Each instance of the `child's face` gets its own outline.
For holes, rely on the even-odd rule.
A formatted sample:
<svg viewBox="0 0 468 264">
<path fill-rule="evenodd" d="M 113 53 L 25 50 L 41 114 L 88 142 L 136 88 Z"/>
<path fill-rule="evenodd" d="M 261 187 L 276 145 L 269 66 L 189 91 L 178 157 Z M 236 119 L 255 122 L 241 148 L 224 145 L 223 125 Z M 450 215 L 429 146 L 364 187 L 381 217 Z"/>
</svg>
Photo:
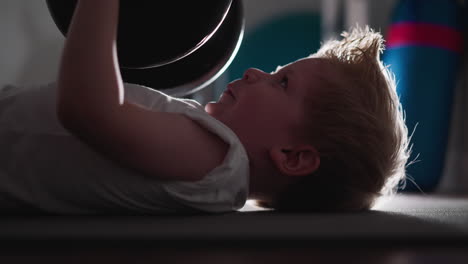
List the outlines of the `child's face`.
<svg viewBox="0 0 468 264">
<path fill-rule="evenodd" d="M 271 74 L 255 69 L 248 69 L 242 78 L 229 84 L 226 90 L 217 102 L 212 102 L 206 105 L 205 110 L 212 116 L 219 120 L 232 129 L 244 144 L 257 146 L 261 149 L 283 144 L 294 144 L 304 119 L 304 99 L 307 94 L 319 87 L 319 77 L 322 73 L 322 60 L 313 58 L 308 58 L 297 61 L 279 69 Z"/>
</svg>

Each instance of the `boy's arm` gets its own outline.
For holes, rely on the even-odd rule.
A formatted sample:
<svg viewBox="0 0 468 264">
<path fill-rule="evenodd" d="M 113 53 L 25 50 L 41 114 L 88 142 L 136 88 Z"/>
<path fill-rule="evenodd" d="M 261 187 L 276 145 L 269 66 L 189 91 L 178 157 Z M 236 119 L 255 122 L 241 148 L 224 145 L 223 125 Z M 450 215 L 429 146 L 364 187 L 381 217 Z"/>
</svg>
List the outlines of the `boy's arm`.
<svg viewBox="0 0 468 264">
<path fill-rule="evenodd" d="M 165 180 L 173 180 L 192 181 L 199 180 L 212 169 L 221 163 L 228 147 L 221 139 L 202 128 L 197 124 L 183 115 L 150 111 L 125 101 L 124 96 L 123 83 L 119 69 L 116 50 L 116 42 L 119 0 L 79 0 L 67 37 L 61 63 L 58 82 L 57 113 L 60 121 L 66 128 L 96 149 L 148 175 Z"/>
</svg>

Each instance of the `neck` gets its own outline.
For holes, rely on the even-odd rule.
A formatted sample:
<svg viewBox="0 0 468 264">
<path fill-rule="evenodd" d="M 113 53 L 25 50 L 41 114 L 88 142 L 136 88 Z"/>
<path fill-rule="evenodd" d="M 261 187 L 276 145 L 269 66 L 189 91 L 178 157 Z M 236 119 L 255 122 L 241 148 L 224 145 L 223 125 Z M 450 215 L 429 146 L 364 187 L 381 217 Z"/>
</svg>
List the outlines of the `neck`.
<svg viewBox="0 0 468 264">
<path fill-rule="evenodd" d="M 280 192 L 284 188 L 280 180 L 280 176 L 270 159 L 256 159 L 254 158 L 250 160 L 250 166 L 249 199 L 261 200 L 268 199 L 273 196 Z"/>
</svg>

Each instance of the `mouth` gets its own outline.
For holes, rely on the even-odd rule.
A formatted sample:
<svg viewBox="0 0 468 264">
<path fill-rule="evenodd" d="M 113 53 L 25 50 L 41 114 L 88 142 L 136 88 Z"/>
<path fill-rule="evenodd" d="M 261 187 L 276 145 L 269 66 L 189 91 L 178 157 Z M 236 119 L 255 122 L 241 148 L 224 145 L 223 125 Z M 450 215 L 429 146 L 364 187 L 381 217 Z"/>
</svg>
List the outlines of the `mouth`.
<svg viewBox="0 0 468 264">
<path fill-rule="evenodd" d="M 236 98 L 231 88 L 229 86 L 225 91 L 225 93 L 229 95 L 230 96 L 235 99 Z"/>
</svg>

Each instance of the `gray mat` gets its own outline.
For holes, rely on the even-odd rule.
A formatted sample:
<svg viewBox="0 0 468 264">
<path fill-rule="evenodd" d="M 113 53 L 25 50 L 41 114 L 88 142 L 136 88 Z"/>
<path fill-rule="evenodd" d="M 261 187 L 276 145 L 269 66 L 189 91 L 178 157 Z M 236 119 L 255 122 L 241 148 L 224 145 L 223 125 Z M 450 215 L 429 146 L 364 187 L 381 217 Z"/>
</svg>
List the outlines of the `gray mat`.
<svg viewBox="0 0 468 264">
<path fill-rule="evenodd" d="M 261 210 L 247 205 L 241 212 L 221 215 L 161 216 L 37 216 L 31 217 L 21 216 L 3 216 L 0 220 L 0 241 L 72 240 L 77 241 L 83 240 L 94 241 L 98 240 L 131 241 L 192 241 L 196 240 L 211 241 L 259 240 L 270 241 L 279 240 L 304 241 L 367 240 L 434 241 L 451 240 L 468 241 L 468 197 L 452 197 L 400 195 L 390 200 L 379 203 L 371 212 L 344 214 L 340 213 L 326 214 L 311 213 L 307 214 L 287 214 Z"/>
</svg>

